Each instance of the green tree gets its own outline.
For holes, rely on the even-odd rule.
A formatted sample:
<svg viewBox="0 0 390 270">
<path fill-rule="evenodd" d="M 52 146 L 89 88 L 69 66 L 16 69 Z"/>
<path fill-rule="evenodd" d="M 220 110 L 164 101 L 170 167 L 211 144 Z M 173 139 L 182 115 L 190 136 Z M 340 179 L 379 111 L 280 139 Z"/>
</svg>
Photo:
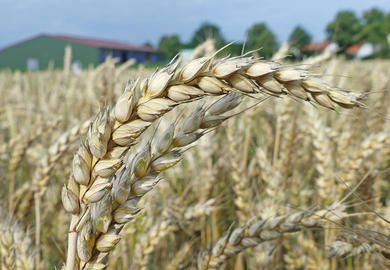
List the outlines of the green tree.
<svg viewBox="0 0 390 270">
<path fill-rule="evenodd" d="M 342 49 L 346 49 L 350 45 L 354 44 L 360 40 L 360 33 L 362 26 L 359 20 L 352 11 L 339 11 L 335 19 L 331 23 L 327 25 L 326 32 L 327 32 L 328 40 L 335 41 Z"/>
<path fill-rule="evenodd" d="M 382 11 L 376 8 L 373 8 L 363 13 L 364 23 L 365 24 L 367 25 L 372 24 L 378 22 L 383 22 L 383 21 L 385 18 L 385 13 Z"/>
<path fill-rule="evenodd" d="M 387 34 L 390 33 L 390 15 L 385 16 L 385 13 L 378 9 L 374 8 L 367 11 L 363 13 L 363 22 L 364 24 L 361 31 L 360 36 L 360 40 L 369 42 L 379 47 L 379 52 L 378 50 L 377 56 L 387 56 L 388 53 Z"/>
<path fill-rule="evenodd" d="M 312 37 L 311 36 L 305 29 L 300 26 L 296 26 L 292 33 L 291 33 L 289 38 L 289 42 L 291 45 L 291 47 L 301 49 L 312 41 Z"/>
<path fill-rule="evenodd" d="M 215 25 L 206 22 L 206 23 L 201 24 L 201 25 L 195 32 L 192 38 L 190 43 L 191 47 L 195 47 L 203 42 L 208 38 L 212 38 L 216 40 L 216 47 L 218 48 L 222 47 L 225 43 L 223 36 L 219 27 Z"/>
<path fill-rule="evenodd" d="M 143 46 L 151 48 L 153 48 L 153 44 L 152 46 L 151 42 L 147 41 L 145 42 L 144 42 Z"/>
<path fill-rule="evenodd" d="M 247 32 L 247 36 L 246 51 L 255 49 L 262 48 L 259 52 L 261 56 L 267 57 L 271 57 L 277 48 L 277 41 L 275 36 L 265 23 L 259 23 L 261 24 L 256 24 L 251 27 Z"/>
<path fill-rule="evenodd" d="M 160 39 L 159 46 L 160 51 L 164 53 L 165 58 L 170 59 L 174 57 L 179 51 L 180 50 L 182 45 L 180 41 L 180 39 L 178 35 L 167 35 L 169 36 L 164 36 Z"/>
</svg>

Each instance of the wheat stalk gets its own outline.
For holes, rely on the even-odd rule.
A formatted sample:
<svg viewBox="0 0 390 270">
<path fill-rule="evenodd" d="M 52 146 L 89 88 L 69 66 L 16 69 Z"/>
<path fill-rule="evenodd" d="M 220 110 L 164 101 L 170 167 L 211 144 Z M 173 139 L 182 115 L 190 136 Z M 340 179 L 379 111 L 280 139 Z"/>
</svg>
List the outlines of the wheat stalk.
<svg viewBox="0 0 390 270">
<path fill-rule="evenodd" d="M 334 109 L 336 104 L 346 108 L 361 107 L 362 95 L 331 87 L 321 80 L 302 70 L 282 66 L 274 62 L 269 62 L 247 57 L 226 58 L 217 60 L 211 57 L 194 60 L 179 69 L 179 60 L 174 61 L 167 66 L 158 70 L 148 78 L 139 83 L 129 84 L 112 111 L 107 108 L 99 113 L 89 128 L 87 139 L 82 143 L 73 161 L 73 178 L 63 190 L 63 200 L 65 209 L 73 214 L 70 227 L 67 262 L 67 270 L 74 269 L 78 264 L 80 269 L 104 267 L 104 262 L 109 250 L 113 248 L 120 239 L 118 235 L 124 224 L 131 220 L 138 211 L 136 205 L 140 197 L 144 195 L 147 189 L 137 187 L 144 184 L 152 189 L 156 174 L 176 164 L 181 158 L 182 148 L 197 140 L 203 134 L 201 130 L 205 130 L 215 127 L 229 117 L 221 115 L 240 103 L 239 95 L 229 95 L 207 108 L 202 107 L 196 110 L 182 123 L 178 134 L 174 134 L 176 126 L 170 126 L 156 144 L 156 149 L 153 154 L 150 139 L 142 150 L 126 160 L 123 157 L 132 145 L 137 144 L 137 139 L 151 123 L 178 105 L 192 101 L 208 95 L 224 95 L 230 92 L 239 92 L 247 95 L 259 93 L 279 96 L 287 94 L 300 99 L 315 102 L 322 106 Z"/>
<path fill-rule="evenodd" d="M 165 269 L 170 270 L 171 270 L 183 269 L 184 268 L 179 265 L 189 257 L 188 253 L 191 251 L 192 246 L 192 242 L 187 242 L 183 244 L 183 245 L 173 258 L 169 263 L 169 264 L 165 266 Z"/>
<path fill-rule="evenodd" d="M 215 210 L 215 199 L 211 199 L 203 203 L 198 203 L 194 205 L 190 206 L 182 213 L 177 213 L 169 215 L 153 225 L 150 229 L 147 230 L 146 234 L 140 237 L 139 243 L 135 248 L 135 253 L 136 255 L 134 263 L 138 268 L 143 270 L 147 269 L 147 265 L 150 260 L 150 256 L 160 242 L 164 238 L 168 235 L 173 233 L 181 229 L 181 223 L 185 224 L 183 225 L 189 224 L 194 227 L 194 222 L 198 219 L 204 216 L 208 215 Z M 186 225 L 186 229 L 189 229 Z"/>
<path fill-rule="evenodd" d="M 308 130 L 310 134 L 313 147 L 314 148 L 313 153 L 317 162 L 315 168 L 317 172 L 316 183 L 319 196 L 322 204 L 324 199 L 329 198 L 327 194 L 333 194 L 337 197 L 341 197 L 343 194 L 337 194 L 338 190 L 337 186 L 338 184 L 335 179 L 333 169 L 334 168 L 331 151 L 331 145 L 328 133 L 322 119 L 316 110 L 310 108 L 307 112 L 308 118 Z M 325 201 L 325 204 L 330 203 Z"/>
<path fill-rule="evenodd" d="M 249 142 L 250 130 L 247 128 L 245 132 L 244 146 L 243 151 L 237 151 L 240 140 L 237 139 L 238 136 L 235 136 L 235 126 L 231 126 L 228 128 L 227 137 L 229 150 L 231 154 L 229 156 L 229 160 L 231 168 L 230 174 L 234 184 L 233 186 L 233 190 L 235 194 L 234 198 L 234 202 L 236 207 L 236 213 L 240 223 L 243 221 L 247 220 L 248 215 L 250 212 L 250 207 L 249 205 L 251 197 L 251 191 L 248 187 L 250 182 L 250 178 L 246 173 L 247 159 Z M 238 163 L 241 161 L 241 164 Z"/>
</svg>

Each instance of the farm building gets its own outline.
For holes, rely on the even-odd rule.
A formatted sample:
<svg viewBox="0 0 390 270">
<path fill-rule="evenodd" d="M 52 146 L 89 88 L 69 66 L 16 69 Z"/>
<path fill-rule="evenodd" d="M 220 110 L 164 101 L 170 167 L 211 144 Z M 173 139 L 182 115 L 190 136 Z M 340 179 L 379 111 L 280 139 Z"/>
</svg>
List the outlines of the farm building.
<svg viewBox="0 0 390 270">
<path fill-rule="evenodd" d="M 120 62 L 124 62 L 132 57 L 138 62 L 157 62 L 160 56 L 158 51 L 152 48 L 142 46 L 138 46 L 127 43 L 64 35 L 52 35 L 42 34 L 20 42 L 2 49 L 0 49 L 0 69 L 4 68 L 19 69 L 23 70 L 28 69 L 44 69 L 48 67 L 49 62 L 53 62 L 55 68 L 61 68 L 63 65 L 64 48 L 68 45 L 72 47 L 72 61 L 83 68 L 85 68 L 89 65 L 96 65 L 104 61 L 106 57 L 110 55 L 116 58 L 120 58 Z"/>
<path fill-rule="evenodd" d="M 359 44 L 355 44 L 349 47 L 345 50 L 345 52 L 348 58 L 350 58 L 367 59 L 371 57 L 376 53 L 380 51 L 380 45 L 378 46 L 368 42 L 363 42 Z"/>
<path fill-rule="evenodd" d="M 302 53 L 306 56 L 310 56 L 320 54 L 324 52 L 324 51 L 328 51 L 337 52 L 338 48 L 338 45 L 335 43 L 327 41 L 322 41 L 324 42 L 313 42 L 304 46 L 302 49 Z"/>
</svg>

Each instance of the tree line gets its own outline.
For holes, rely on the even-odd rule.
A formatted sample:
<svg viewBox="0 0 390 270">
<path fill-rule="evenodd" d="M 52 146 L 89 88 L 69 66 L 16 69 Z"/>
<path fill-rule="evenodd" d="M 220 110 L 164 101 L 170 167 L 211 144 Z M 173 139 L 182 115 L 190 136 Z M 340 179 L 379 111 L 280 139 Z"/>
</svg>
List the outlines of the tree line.
<svg viewBox="0 0 390 270">
<path fill-rule="evenodd" d="M 365 11 L 360 18 L 352 11 L 346 10 L 338 12 L 333 20 L 325 27 L 327 40 L 338 44 L 341 53 L 345 52 L 348 47 L 354 44 L 359 44 L 363 42 L 369 42 L 380 48 L 373 57 L 389 57 L 389 47 L 387 37 L 390 32 L 390 14 L 376 8 Z M 213 38 L 216 42 L 216 47 L 219 48 L 228 43 L 222 33 L 220 27 L 214 24 L 205 22 L 195 31 L 190 41 L 186 43 L 182 41 L 178 35 L 163 35 L 158 43 L 158 47 L 166 59 L 170 59 L 176 55 L 180 50 L 188 48 L 194 48 L 208 38 Z M 245 46 L 246 51 L 253 50 L 261 48 L 260 55 L 267 58 L 271 56 L 277 49 L 279 45 L 276 37 L 266 23 L 256 23 L 246 31 L 247 35 Z M 306 45 L 312 42 L 312 37 L 304 27 L 297 25 L 291 33 L 288 39 L 292 50 L 299 51 Z M 223 54 L 240 55 L 243 43 L 235 43 L 224 50 Z"/>
</svg>

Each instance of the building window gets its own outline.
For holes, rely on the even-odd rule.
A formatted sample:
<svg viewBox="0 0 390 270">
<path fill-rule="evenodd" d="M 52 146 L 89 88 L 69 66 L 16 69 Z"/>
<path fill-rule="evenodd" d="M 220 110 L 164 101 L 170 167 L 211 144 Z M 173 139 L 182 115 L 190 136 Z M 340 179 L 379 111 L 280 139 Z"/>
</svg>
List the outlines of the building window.
<svg viewBox="0 0 390 270">
<path fill-rule="evenodd" d="M 28 59 L 27 60 L 27 69 L 31 71 L 34 71 L 39 69 L 39 63 L 38 59 L 34 58 L 30 58 Z"/>
<path fill-rule="evenodd" d="M 78 75 L 81 74 L 82 70 L 82 65 L 81 61 L 77 60 L 73 62 L 71 66 L 71 68 L 74 73 L 74 74 Z"/>
<path fill-rule="evenodd" d="M 120 62 L 123 63 L 127 61 L 127 52 L 125 51 L 121 51 L 121 57 Z"/>
<path fill-rule="evenodd" d="M 113 55 L 113 50 L 105 49 L 100 49 L 99 56 L 99 63 L 103 63 L 106 59 L 108 56 L 115 57 L 115 55 Z"/>
<path fill-rule="evenodd" d="M 145 62 L 150 62 L 151 58 L 151 54 L 149 53 L 145 53 Z"/>
</svg>

